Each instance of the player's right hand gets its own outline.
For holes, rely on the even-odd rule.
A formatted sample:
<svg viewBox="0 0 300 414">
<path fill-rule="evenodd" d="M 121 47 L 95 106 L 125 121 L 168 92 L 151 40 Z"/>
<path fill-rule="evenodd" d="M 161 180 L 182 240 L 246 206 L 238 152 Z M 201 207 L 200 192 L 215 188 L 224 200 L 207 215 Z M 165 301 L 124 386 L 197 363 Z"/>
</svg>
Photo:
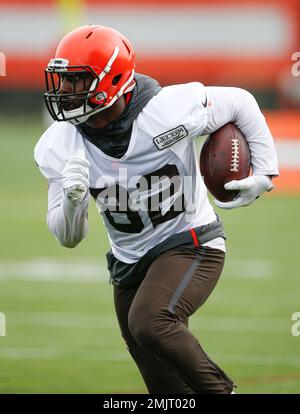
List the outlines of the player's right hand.
<svg viewBox="0 0 300 414">
<path fill-rule="evenodd" d="M 227 209 L 231 209 L 244 206 L 247 206 L 253 203 L 262 194 L 267 191 L 271 191 L 274 187 L 271 180 L 268 176 L 262 175 L 253 175 L 241 180 L 234 180 L 227 183 L 223 186 L 227 190 L 239 190 L 238 194 L 232 201 L 226 202 L 221 202 L 215 199 L 215 204 L 220 208 Z"/>
<path fill-rule="evenodd" d="M 87 193 L 89 186 L 89 168 L 90 164 L 86 158 L 83 150 L 79 150 L 76 155 L 70 158 L 67 162 L 65 166 L 62 174 L 63 176 L 62 181 L 64 194 L 75 204 L 79 203 L 83 201 Z"/>
</svg>

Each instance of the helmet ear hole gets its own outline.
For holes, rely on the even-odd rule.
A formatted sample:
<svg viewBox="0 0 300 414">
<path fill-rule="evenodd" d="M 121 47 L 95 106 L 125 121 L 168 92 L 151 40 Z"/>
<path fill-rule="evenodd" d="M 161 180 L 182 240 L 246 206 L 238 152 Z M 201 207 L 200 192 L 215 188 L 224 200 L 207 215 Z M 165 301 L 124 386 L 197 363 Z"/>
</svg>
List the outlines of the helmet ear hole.
<svg viewBox="0 0 300 414">
<path fill-rule="evenodd" d="M 112 83 L 115 87 L 116 86 L 120 80 L 122 76 L 122 74 L 119 74 L 117 75 L 113 78 Z"/>
</svg>

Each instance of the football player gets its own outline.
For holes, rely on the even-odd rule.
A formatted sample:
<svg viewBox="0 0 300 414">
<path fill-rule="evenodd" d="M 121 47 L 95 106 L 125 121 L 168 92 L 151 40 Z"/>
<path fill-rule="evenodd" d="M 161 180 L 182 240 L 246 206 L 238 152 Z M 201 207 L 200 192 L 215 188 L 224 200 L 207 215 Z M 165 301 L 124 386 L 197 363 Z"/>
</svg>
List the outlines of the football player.
<svg viewBox="0 0 300 414">
<path fill-rule="evenodd" d="M 35 160 L 49 184 L 47 224 L 62 246 L 73 248 L 86 236 L 88 228 L 88 206 L 90 195 L 94 198 L 107 230 L 111 248 L 107 255 L 108 268 L 114 289 L 115 308 L 122 334 L 150 393 L 232 393 L 234 382 L 210 359 L 188 327 L 188 319 L 208 298 L 218 281 L 223 267 L 225 254 L 225 238 L 222 225 L 207 197 L 207 191 L 200 175 L 195 149 L 195 138 L 215 131 L 227 123 L 234 122 L 246 137 L 250 150 L 253 175 L 243 180 L 227 183 L 227 188 L 239 190 L 238 198 L 228 203 L 215 202 L 220 207 L 229 209 L 248 205 L 263 193 L 272 189 L 271 177 L 278 175 L 277 159 L 272 137 L 264 118 L 253 96 L 245 90 L 228 87 L 206 87 L 198 82 L 162 87 L 154 80 L 144 75 L 135 73 L 135 55 L 131 44 L 122 34 L 108 27 L 93 25 L 78 28 L 63 37 L 46 69 L 47 90 L 44 97 L 47 107 L 55 121 L 42 136 L 35 148 Z"/>
</svg>

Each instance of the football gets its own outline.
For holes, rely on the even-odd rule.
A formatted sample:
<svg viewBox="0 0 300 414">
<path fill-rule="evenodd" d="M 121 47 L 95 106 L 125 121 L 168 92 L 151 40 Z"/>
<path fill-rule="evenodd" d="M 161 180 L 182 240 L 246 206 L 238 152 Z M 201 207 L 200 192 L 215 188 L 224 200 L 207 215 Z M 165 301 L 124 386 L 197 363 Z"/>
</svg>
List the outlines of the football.
<svg viewBox="0 0 300 414">
<path fill-rule="evenodd" d="M 207 138 L 203 145 L 200 156 L 200 170 L 206 186 L 209 191 L 214 197 L 220 201 L 225 202 L 231 201 L 237 195 L 238 191 L 224 189 L 224 184 L 232 180 L 239 180 L 247 177 L 250 172 L 250 154 L 247 142 L 240 130 L 232 123 L 228 123 L 216 131 Z"/>
</svg>

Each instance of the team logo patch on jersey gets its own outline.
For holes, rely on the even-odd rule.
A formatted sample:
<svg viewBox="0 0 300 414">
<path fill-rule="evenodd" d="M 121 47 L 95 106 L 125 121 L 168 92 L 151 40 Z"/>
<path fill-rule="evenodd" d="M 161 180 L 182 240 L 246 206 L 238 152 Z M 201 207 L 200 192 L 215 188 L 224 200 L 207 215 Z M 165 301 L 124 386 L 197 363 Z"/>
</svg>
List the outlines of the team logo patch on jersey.
<svg viewBox="0 0 300 414">
<path fill-rule="evenodd" d="M 184 138 L 188 136 L 188 133 L 186 129 L 183 125 L 174 128 L 166 132 L 155 137 L 154 137 L 153 141 L 156 146 L 159 150 L 162 150 L 174 144 Z"/>
</svg>

